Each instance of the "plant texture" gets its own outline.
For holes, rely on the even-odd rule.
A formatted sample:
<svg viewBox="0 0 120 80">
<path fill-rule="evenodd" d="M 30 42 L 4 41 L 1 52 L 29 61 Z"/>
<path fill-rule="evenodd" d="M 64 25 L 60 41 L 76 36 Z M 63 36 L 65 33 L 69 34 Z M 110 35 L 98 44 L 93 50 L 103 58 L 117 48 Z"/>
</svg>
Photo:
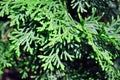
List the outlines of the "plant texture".
<svg viewBox="0 0 120 80">
<path fill-rule="evenodd" d="M 119 4 L 117 0 L 69 0 L 71 1 L 65 0 L 2 0 L 0 3 L 0 14 L 1 18 L 7 19 L 5 21 L 1 20 L 0 25 L 0 34 L 1 32 L 0 39 L 0 72 L 6 68 L 14 68 L 18 70 L 22 79 L 27 78 L 27 80 L 32 80 L 30 79 L 39 80 L 96 80 L 117 80 L 120 78 L 119 67 L 120 62 L 116 59 L 120 56 L 120 31 Z"/>
</svg>

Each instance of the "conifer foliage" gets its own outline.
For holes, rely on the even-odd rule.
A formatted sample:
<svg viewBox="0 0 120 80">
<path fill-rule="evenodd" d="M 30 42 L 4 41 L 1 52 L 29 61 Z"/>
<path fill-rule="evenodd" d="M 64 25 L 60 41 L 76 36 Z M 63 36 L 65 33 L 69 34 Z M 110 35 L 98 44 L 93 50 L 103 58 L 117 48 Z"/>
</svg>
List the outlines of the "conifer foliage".
<svg viewBox="0 0 120 80">
<path fill-rule="evenodd" d="M 30 80 L 34 79 L 35 80 L 116 80 L 120 78 L 119 67 L 120 63 L 118 59 L 120 55 L 120 29 L 119 6 L 119 2 L 116 0 L 0 0 L 0 18 L 1 16 L 0 25 L 0 73 L 2 73 L 3 69 L 8 68 L 15 68 L 19 72 L 22 79 L 26 78 Z"/>
</svg>

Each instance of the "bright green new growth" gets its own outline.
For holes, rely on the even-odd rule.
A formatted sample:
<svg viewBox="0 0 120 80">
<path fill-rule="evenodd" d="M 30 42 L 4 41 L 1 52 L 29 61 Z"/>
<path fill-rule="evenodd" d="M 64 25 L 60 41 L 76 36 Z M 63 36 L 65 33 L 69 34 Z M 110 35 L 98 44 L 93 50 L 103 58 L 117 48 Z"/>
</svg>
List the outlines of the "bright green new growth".
<svg viewBox="0 0 120 80">
<path fill-rule="evenodd" d="M 8 31 L 9 30 L 11 26 L 13 29 L 10 33 L 9 40 L 7 41 L 3 41 L 2 35 L 6 34 L 1 34 L 0 44 L 0 70 L 4 69 L 3 68 L 11 66 L 16 68 L 20 70 L 20 73 L 23 73 L 22 78 L 28 77 L 28 73 L 31 72 L 35 74 L 31 75 L 31 76 L 37 80 L 49 80 L 47 79 L 54 80 L 60 77 L 64 80 L 74 80 L 79 79 L 84 80 L 85 75 L 87 76 L 86 72 L 82 73 L 77 72 L 77 70 L 71 68 L 71 63 L 74 63 L 72 64 L 73 66 L 76 59 L 81 60 L 86 57 L 86 59 L 92 59 L 98 66 L 99 64 L 100 70 L 105 72 L 105 78 L 109 80 L 110 79 L 115 80 L 113 79 L 117 79 L 120 77 L 119 72 L 119 70 L 114 69 L 114 64 L 113 60 L 114 60 L 119 56 L 120 44 L 120 39 L 119 35 L 120 31 L 119 25 L 120 27 L 120 20 L 118 16 L 116 21 L 113 17 L 112 21 L 107 23 L 107 24 L 103 22 L 99 22 L 102 16 L 97 16 L 94 14 L 98 11 L 94 8 L 98 8 L 92 4 L 92 5 L 86 0 L 77 0 L 79 1 L 72 0 L 71 5 L 74 8 L 78 7 L 77 10 L 77 14 L 75 15 L 78 15 L 79 21 L 74 20 L 71 16 L 67 9 L 67 1 L 63 0 L 3 0 L 1 1 L 0 2 L 0 16 L 2 17 L 6 16 L 9 20 L 9 24 L 5 25 L 5 27 Z M 81 13 L 86 12 L 88 11 L 85 8 L 86 5 L 88 8 L 92 7 L 92 15 L 83 19 Z M 1 26 L 5 24 L 6 23 L 1 23 L 0 28 L 0 33 L 2 33 L 4 26 Z M 82 69 L 84 62 L 77 65 L 82 65 L 80 66 L 75 66 Z M 89 76 L 88 80 L 94 80 L 94 77 Z M 96 74 L 100 74 L 99 70 Z M 93 74 L 91 73 L 87 72 L 90 74 Z M 83 5 L 81 4 L 84 3 Z M 7 44 L 7 49 L 6 47 Z"/>
</svg>

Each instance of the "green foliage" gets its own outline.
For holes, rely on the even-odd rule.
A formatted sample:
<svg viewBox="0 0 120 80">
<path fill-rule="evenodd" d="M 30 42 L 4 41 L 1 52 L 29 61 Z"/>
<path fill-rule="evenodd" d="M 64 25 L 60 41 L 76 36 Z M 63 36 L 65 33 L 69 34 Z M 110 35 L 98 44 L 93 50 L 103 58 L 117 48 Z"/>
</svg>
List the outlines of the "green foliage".
<svg viewBox="0 0 120 80">
<path fill-rule="evenodd" d="M 66 0 L 2 0 L 0 3 L 0 16 L 3 17 L 7 16 L 9 22 L 0 22 L 0 31 L 1 35 L 0 42 L 0 57 L 1 55 L 0 64 L 0 71 L 6 67 L 13 67 L 19 70 L 23 78 L 30 77 L 36 80 L 53 80 L 57 79 L 66 80 L 76 80 L 78 79 L 83 80 L 87 79 L 88 80 L 98 80 L 105 79 L 110 80 L 110 79 L 114 80 L 119 79 L 120 75 L 119 74 L 119 69 L 115 70 L 114 62 L 117 57 L 119 57 L 120 47 L 120 39 L 119 35 L 120 31 L 120 19 L 118 13 L 112 14 L 113 10 L 117 9 L 118 4 L 115 3 L 110 0 L 95 0 L 91 1 L 87 0 L 71 0 L 70 6 Z M 76 11 L 76 14 L 71 14 L 69 11 L 69 7 Z M 110 18 L 104 22 L 100 22 L 102 18 L 103 20 L 105 15 Z M 111 8 L 110 15 L 107 15 L 106 10 Z M 77 15 L 79 22 L 71 16 Z M 109 3 L 113 4 L 117 7 L 112 7 L 108 5 Z M 82 14 L 88 14 L 87 18 Z M 101 11 L 104 7 L 104 13 Z M 112 18 L 109 17 L 113 16 Z M 91 12 L 88 11 L 91 10 Z"/>
<path fill-rule="evenodd" d="M 10 54 L 9 49 L 9 45 L 10 45 L 8 41 L 6 41 L 6 37 L 7 39 L 6 35 L 8 35 L 9 30 L 8 30 L 7 26 L 8 28 L 8 22 L 5 22 L 5 23 L 1 21 L 0 24 L 0 35 L 1 33 L 0 38 L 0 73 L 2 73 L 2 70 L 3 68 L 12 66 L 10 63 L 11 58 L 10 60 L 11 55 L 13 54 Z M 8 59 L 9 57 L 9 60 L 6 59 Z"/>
</svg>

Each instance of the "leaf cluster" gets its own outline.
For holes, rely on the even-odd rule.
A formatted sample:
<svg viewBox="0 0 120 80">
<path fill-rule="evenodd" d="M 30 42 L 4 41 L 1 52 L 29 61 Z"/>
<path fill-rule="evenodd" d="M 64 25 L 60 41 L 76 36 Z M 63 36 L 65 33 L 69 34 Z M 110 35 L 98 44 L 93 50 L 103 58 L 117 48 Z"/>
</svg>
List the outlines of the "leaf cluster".
<svg viewBox="0 0 120 80">
<path fill-rule="evenodd" d="M 107 20 L 107 22 L 100 22 L 101 18 L 103 18 L 102 13 L 102 9 L 111 9 L 111 6 L 108 5 L 109 3 L 114 4 L 111 0 L 101 0 L 100 2 L 97 0 L 93 1 L 85 0 L 72 0 L 70 4 L 75 11 L 76 9 L 76 14 L 72 14 L 69 11 L 67 5 L 68 5 L 66 0 L 10 0 L 2 0 L 0 3 L 0 16 L 2 17 L 7 16 L 9 23 L 6 22 L 0 22 L 0 29 L 1 37 L 0 40 L 4 40 L 0 43 L 1 64 L 6 66 L 0 66 L 0 69 L 6 67 L 12 66 L 19 70 L 23 78 L 29 77 L 34 78 L 37 80 L 53 80 L 57 79 L 70 80 L 74 80 L 79 79 L 83 80 L 87 79 L 90 80 L 113 79 L 117 79 L 120 77 L 118 68 L 116 71 L 115 66 L 114 60 L 119 57 L 120 47 L 120 36 L 119 38 L 120 30 L 120 18 L 115 16 L 111 18 L 111 21 Z M 91 12 L 88 17 L 82 18 L 85 17 L 81 14 L 88 12 L 90 8 Z M 77 14 L 78 20 L 76 20 L 71 16 Z M 10 37 L 6 40 L 2 36 L 5 36 Z M 107 16 L 110 17 L 115 15 L 112 14 Z M 9 35 L 6 33 L 4 33 L 8 31 Z M 105 15 L 108 14 L 104 11 Z M 116 15 L 120 16 L 117 13 Z"/>
</svg>

